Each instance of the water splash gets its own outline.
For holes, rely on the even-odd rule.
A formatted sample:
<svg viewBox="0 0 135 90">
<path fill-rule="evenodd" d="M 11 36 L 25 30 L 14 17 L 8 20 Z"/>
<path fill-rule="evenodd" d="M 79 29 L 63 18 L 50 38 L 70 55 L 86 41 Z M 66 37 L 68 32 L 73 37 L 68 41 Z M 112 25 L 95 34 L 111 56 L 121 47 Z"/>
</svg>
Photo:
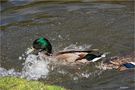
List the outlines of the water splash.
<svg viewBox="0 0 135 90">
<path fill-rule="evenodd" d="M 47 75 L 49 71 L 48 67 L 49 61 L 47 60 L 45 60 L 39 56 L 34 55 L 30 54 L 26 59 L 25 64 L 24 62 L 24 66 L 22 70 L 22 77 L 26 77 L 28 79 L 34 79 L 43 78 L 41 77 L 45 78 Z"/>
<path fill-rule="evenodd" d="M 4 68 L 0 67 L 0 74 L 1 78 L 3 76 L 18 76 L 16 77 L 21 76 L 21 72 L 17 72 L 13 69 L 8 70 Z"/>
<path fill-rule="evenodd" d="M 112 68 L 107 67 L 102 61 L 100 64 L 96 65 L 96 68 L 103 70 L 112 69 Z"/>
<path fill-rule="evenodd" d="M 1 67 L 0 68 L 0 76 L 13 76 L 25 78 L 29 79 L 36 80 L 40 78 L 46 78 L 49 72 L 49 66 L 48 68 L 49 60 L 46 59 L 41 56 L 43 55 L 39 53 L 39 55 L 35 55 L 27 53 L 29 52 L 29 49 L 27 49 L 27 51 L 19 57 L 19 60 L 25 60 L 24 64 L 23 62 L 23 67 L 21 72 L 18 72 L 13 69 L 8 70 Z"/>
<path fill-rule="evenodd" d="M 63 51 L 78 50 L 89 50 L 90 49 L 92 45 L 88 45 L 84 44 L 85 45 L 77 46 L 76 44 L 72 44 L 68 46 L 63 49 Z"/>
<path fill-rule="evenodd" d="M 21 72 L 18 72 L 13 69 L 7 70 L 1 67 L 0 68 L 0 76 L 13 76 L 25 78 L 31 80 L 38 80 L 40 78 L 47 78 L 50 72 L 51 70 L 51 72 L 55 72 L 59 74 L 67 75 L 67 71 L 68 73 L 68 75 L 75 80 L 77 80 L 77 78 L 87 78 L 92 77 L 90 76 L 94 73 L 82 71 L 79 73 L 81 74 L 75 75 L 75 72 L 72 73 L 64 68 L 63 70 L 60 65 L 56 65 L 58 64 L 54 62 L 52 64 L 52 58 L 47 58 L 43 57 L 43 54 L 41 53 L 37 54 L 39 55 L 30 54 L 31 50 L 31 48 L 28 48 L 25 53 L 24 53 L 17 59 L 20 60 L 24 60 L 23 67 Z M 67 47 L 63 49 L 63 51 L 72 50 L 83 50 L 90 49 L 91 45 L 86 45 L 78 46 L 74 44 L 72 44 Z M 56 68 L 60 68 L 61 69 L 56 69 Z M 69 67 L 68 65 L 67 69 Z"/>
</svg>

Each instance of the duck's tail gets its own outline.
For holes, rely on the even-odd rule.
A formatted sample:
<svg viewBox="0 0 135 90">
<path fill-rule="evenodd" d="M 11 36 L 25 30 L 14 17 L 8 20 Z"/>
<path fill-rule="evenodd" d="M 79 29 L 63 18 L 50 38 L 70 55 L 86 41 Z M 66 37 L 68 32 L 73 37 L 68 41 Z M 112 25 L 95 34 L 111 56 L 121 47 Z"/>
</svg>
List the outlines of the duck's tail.
<svg viewBox="0 0 135 90">
<path fill-rule="evenodd" d="M 101 59 L 106 57 L 107 54 L 109 54 L 109 52 L 105 53 L 104 53 L 100 55 L 89 62 L 95 62 Z"/>
</svg>

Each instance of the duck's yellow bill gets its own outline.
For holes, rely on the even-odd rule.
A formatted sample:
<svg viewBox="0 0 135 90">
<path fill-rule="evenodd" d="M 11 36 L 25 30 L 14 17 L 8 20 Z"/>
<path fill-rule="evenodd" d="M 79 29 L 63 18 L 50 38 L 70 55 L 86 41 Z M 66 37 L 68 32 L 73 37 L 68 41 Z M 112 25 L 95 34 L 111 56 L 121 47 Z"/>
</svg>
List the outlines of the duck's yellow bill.
<svg viewBox="0 0 135 90">
<path fill-rule="evenodd" d="M 33 53 L 32 52 L 35 50 L 32 46 L 30 49 L 29 47 L 26 53 L 27 54 Z"/>
</svg>

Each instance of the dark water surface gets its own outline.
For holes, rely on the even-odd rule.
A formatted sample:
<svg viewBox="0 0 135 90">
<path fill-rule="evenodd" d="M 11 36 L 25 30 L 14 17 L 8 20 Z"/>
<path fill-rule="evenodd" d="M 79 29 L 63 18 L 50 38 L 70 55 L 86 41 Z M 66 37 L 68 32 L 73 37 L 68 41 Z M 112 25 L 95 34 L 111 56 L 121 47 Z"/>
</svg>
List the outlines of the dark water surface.
<svg viewBox="0 0 135 90">
<path fill-rule="evenodd" d="M 1 14 L 1 19 L 0 26 L 1 28 L 0 33 L 1 41 L 0 46 L 1 44 L 0 61 L 1 67 L 8 69 L 14 68 L 15 70 L 20 71 L 23 66 L 22 63 L 25 61 L 18 61 L 18 57 L 24 53 L 27 48 L 31 46 L 33 40 L 41 36 L 43 36 L 47 38 L 51 41 L 54 51 L 59 51 L 64 49 L 64 48 L 73 44 L 78 45 L 92 45 L 92 48 L 97 48 L 101 50 L 101 52 L 110 52 L 110 56 L 117 56 L 132 52 L 133 52 L 134 48 L 134 17 L 133 2 L 74 2 L 46 2 L 26 1 L 22 2 L 18 1 L 6 2 L 1 3 L 1 8 L 0 6 Z M 97 72 L 101 72 L 98 69 L 94 76 L 87 78 L 82 78 L 75 80 L 70 79 L 70 76 L 66 75 L 52 74 L 46 83 L 50 83 L 63 86 L 75 90 L 133 90 L 135 81 L 133 79 L 134 76 L 133 71 L 119 72 L 111 70 L 112 71 L 104 71 L 101 75 L 97 75 Z M 71 71 L 70 74 L 72 73 L 74 71 Z M 86 68 L 85 69 L 87 72 Z M 89 68 L 88 69 L 89 72 Z"/>
</svg>

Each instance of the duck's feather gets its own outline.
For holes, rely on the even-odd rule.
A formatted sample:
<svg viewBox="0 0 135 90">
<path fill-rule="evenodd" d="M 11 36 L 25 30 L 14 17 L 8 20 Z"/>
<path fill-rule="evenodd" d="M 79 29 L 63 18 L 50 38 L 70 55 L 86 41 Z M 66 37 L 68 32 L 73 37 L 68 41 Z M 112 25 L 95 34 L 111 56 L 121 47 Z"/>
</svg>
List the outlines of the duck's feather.
<svg viewBox="0 0 135 90">
<path fill-rule="evenodd" d="M 94 62 L 99 60 L 104 57 L 105 57 L 105 54 L 102 54 L 98 52 L 93 52 L 92 50 L 90 51 L 66 51 L 60 52 L 54 55 L 55 56 L 57 60 L 66 60 L 68 62 L 74 62 L 84 60 L 90 62 Z"/>
<path fill-rule="evenodd" d="M 61 54 L 54 56 L 56 59 L 56 60 L 70 62 L 75 62 L 76 58 L 77 59 L 81 57 L 77 54 L 73 53 L 63 53 L 65 54 Z"/>
<path fill-rule="evenodd" d="M 135 62 L 131 62 L 123 64 L 126 68 L 135 68 Z"/>
<path fill-rule="evenodd" d="M 96 51 L 97 53 L 98 49 L 93 49 L 91 50 L 86 50 L 82 51 L 78 50 L 79 51 L 74 50 L 70 51 L 63 51 L 56 53 L 56 55 L 68 53 L 79 53 L 83 52 L 84 53 L 88 53 L 95 52 Z"/>
</svg>

